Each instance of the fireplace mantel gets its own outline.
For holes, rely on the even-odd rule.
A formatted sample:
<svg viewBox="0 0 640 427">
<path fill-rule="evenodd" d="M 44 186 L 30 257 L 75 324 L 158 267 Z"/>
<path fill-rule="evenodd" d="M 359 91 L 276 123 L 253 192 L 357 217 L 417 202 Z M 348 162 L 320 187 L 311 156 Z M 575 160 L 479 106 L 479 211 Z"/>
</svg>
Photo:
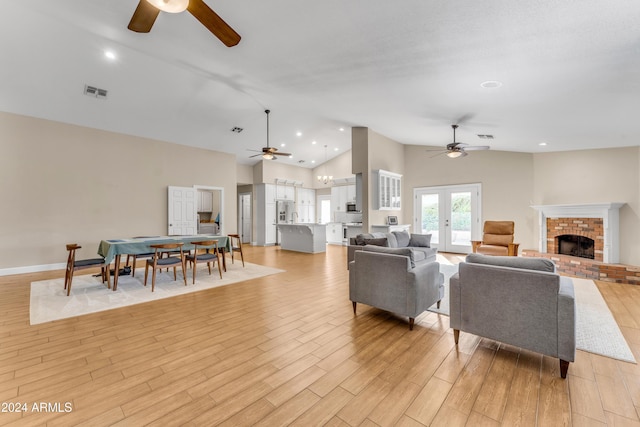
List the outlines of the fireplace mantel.
<svg viewBox="0 0 640 427">
<path fill-rule="evenodd" d="M 539 252 L 547 253 L 547 218 L 603 218 L 604 235 L 603 262 L 608 263 L 619 263 L 619 209 L 626 203 L 614 202 L 608 203 L 575 204 L 553 205 L 538 205 L 530 206 L 539 212 Z"/>
</svg>

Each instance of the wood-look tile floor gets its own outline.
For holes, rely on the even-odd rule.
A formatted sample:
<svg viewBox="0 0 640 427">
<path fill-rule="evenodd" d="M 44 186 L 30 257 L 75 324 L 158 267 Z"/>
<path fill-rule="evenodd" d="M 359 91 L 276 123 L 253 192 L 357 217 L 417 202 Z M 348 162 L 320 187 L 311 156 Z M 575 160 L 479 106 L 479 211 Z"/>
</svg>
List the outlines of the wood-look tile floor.
<svg viewBox="0 0 640 427">
<path fill-rule="evenodd" d="M 416 327 L 410 333 L 407 319 L 360 304 L 355 317 L 349 300 L 345 247 L 329 246 L 325 254 L 307 255 L 270 248 L 245 246 L 246 261 L 285 269 L 286 273 L 164 300 L 33 326 L 29 325 L 29 282 L 63 275 L 64 271 L 0 277 L 0 400 L 3 404 L 0 425 L 49 426 L 106 425 L 279 426 L 283 425 L 374 426 L 486 426 L 640 425 L 640 366 L 578 351 L 576 362 L 570 365 L 567 381 L 559 378 L 557 360 L 462 333 L 459 347 L 455 346 L 447 317 L 428 312 L 416 319 Z M 635 354 L 640 361 L 640 286 L 599 283 L 599 287 Z M 17 404 L 27 403 L 27 412 L 15 412 Z M 460 256 L 446 255 L 451 260 L 458 263 Z"/>
</svg>

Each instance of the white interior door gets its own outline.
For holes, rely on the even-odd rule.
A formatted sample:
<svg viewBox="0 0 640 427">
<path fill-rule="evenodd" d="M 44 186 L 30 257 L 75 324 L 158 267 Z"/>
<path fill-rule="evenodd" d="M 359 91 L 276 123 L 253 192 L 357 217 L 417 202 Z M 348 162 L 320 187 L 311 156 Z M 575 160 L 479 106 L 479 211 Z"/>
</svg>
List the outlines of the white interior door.
<svg viewBox="0 0 640 427">
<path fill-rule="evenodd" d="M 414 230 L 418 230 L 419 234 L 432 234 L 431 242 L 432 246 L 443 252 L 464 253 L 471 253 L 471 240 L 478 239 L 480 228 L 480 184 L 419 188 L 414 190 Z"/>
<path fill-rule="evenodd" d="M 193 235 L 197 234 L 197 192 L 196 188 L 168 186 L 168 235 Z"/>
<path fill-rule="evenodd" d="M 239 210 L 240 216 L 239 220 L 240 228 L 239 233 L 241 237 L 242 243 L 247 243 L 251 242 L 252 236 L 252 214 L 251 197 L 251 193 L 244 193 L 239 195 Z"/>
</svg>

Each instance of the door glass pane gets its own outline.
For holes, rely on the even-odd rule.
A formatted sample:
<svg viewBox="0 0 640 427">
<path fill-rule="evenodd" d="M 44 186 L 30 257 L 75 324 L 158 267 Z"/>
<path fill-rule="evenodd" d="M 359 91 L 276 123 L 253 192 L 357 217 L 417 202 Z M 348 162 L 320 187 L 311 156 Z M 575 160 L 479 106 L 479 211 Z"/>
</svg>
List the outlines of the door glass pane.
<svg viewBox="0 0 640 427">
<path fill-rule="evenodd" d="M 451 243 L 454 245 L 470 245 L 471 235 L 471 192 L 453 192 L 451 195 Z"/>
<path fill-rule="evenodd" d="M 423 194 L 421 202 L 422 209 L 421 216 L 421 234 L 432 234 L 431 242 L 435 244 L 439 244 L 439 199 L 438 194 Z"/>
</svg>

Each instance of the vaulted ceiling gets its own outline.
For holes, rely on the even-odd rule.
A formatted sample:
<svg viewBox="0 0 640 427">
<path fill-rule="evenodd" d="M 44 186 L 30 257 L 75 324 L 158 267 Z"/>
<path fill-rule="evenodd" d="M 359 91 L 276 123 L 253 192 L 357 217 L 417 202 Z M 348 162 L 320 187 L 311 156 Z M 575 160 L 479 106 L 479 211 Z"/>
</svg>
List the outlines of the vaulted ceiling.
<svg viewBox="0 0 640 427">
<path fill-rule="evenodd" d="M 161 13 L 149 34 L 134 33 L 126 28 L 139 0 L 33 0 L 5 2 L 0 7 L 0 110 L 236 154 L 239 163 L 251 164 L 261 159 L 249 157 L 266 144 L 266 108 L 270 109 L 270 144 L 293 154 L 292 158 L 280 157 L 280 162 L 313 167 L 350 148 L 351 126 L 366 126 L 401 143 L 442 146 L 452 141 L 451 123 L 460 123 L 456 140 L 475 145 L 490 145 L 493 150 L 540 152 L 640 145 L 640 2 L 629 0 L 610 2 L 587 0 L 516 2 L 512 1 L 354 0 L 298 1 L 204 0 L 243 37 L 237 47 L 227 48 L 188 13 Z M 85 96 L 85 85 L 107 90 L 106 99 Z M 478 135 L 492 135 L 494 139 L 480 139 Z"/>
</svg>

